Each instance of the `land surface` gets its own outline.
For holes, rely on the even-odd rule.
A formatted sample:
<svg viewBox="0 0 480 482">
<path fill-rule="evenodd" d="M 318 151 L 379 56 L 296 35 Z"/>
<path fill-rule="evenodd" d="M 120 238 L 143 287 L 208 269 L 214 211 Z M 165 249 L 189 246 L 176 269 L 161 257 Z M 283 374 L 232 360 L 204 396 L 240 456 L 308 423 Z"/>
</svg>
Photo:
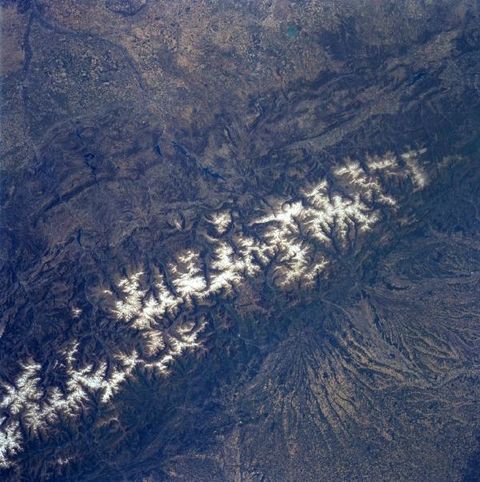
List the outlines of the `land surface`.
<svg viewBox="0 0 480 482">
<path fill-rule="evenodd" d="M 480 24 L 478 3 L 473 0 L 313 0 L 309 1 L 1 0 L 1 33 L 0 248 L 0 468 L 3 480 L 243 481 L 480 481 Z"/>
</svg>

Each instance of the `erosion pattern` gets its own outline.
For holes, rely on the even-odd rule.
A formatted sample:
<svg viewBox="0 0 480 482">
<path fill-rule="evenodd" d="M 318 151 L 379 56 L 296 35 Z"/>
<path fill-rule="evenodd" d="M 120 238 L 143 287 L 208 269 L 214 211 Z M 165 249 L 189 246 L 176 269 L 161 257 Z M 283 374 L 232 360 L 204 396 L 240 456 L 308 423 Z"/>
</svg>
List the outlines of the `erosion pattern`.
<svg viewBox="0 0 480 482">
<path fill-rule="evenodd" d="M 5 480 L 281 481 L 334 480 L 476 480 L 480 476 L 479 375 L 479 148 L 480 28 L 477 2 L 376 2 L 372 1 L 176 2 L 121 0 L 89 2 L 2 1 L 1 269 L 0 408 L 0 469 Z"/>
</svg>

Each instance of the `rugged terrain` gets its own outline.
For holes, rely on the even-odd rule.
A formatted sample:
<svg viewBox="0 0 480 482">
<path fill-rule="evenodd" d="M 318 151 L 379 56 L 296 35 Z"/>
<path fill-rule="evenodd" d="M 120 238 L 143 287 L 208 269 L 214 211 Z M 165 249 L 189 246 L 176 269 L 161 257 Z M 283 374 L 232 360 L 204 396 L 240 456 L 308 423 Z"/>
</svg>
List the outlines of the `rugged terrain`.
<svg viewBox="0 0 480 482">
<path fill-rule="evenodd" d="M 1 0 L 1 188 L 0 469 L 4 480 L 277 481 L 385 480 L 470 481 L 480 480 L 480 283 L 480 24 L 478 3 L 472 0 L 185 1 L 135 0 Z"/>
</svg>

